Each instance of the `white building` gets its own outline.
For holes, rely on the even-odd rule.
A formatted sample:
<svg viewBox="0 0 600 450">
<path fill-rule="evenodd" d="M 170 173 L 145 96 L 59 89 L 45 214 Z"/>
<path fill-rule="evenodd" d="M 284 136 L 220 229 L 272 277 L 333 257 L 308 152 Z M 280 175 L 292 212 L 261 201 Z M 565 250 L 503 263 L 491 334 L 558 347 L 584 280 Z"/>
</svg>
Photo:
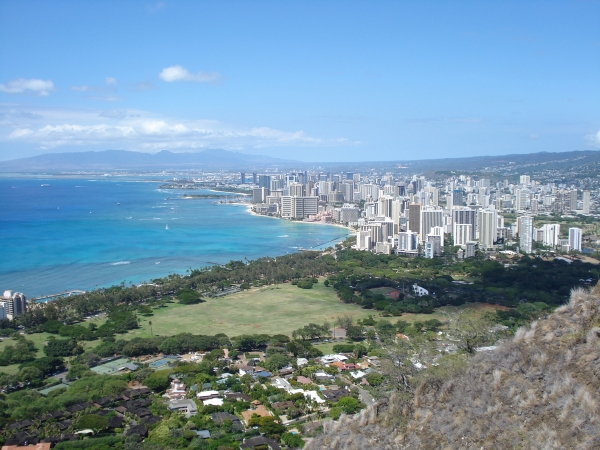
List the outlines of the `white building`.
<svg viewBox="0 0 600 450">
<path fill-rule="evenodd" d="M 440 208 L 431 207 L 427 207 L 421 210 L 420 225 L 420 238 L 422 241 L 426 240 L 428 235 L 431 234 L 431 229 L 434 227 L 443 227 L 444 224 L 443 219 L 443 210 Z M 411 229 L 411 231 L 417 231 Z"/>
<path fill-rule="evenodd" d="M 581 252 L 582 250 L 581 246 L 582 242 L 582 229 L 574 227 L 570 228 L 569 229 L 569 236 L 568 240 L 569 242 L 569 246 L 571 250 L 575 250 Z"/>
<path fill-rule="evenodd" d="M 543 238 L 543 245 L 551 247 L 556 247 L 559 243 L 560 228 L 560 224 L 545 224 L 542 226 Z"/>
<path fill-rule="evenodd" d="M 486 249 L 492 249 L 497 236 L 497 225 L 496 210 L 489 209 L 485 209 L 478 212 L 478 234 L 480 246 Z"/>
<path fill-rule="evenodd" d="M 590 191 L 586 190 L 584 190 L 582 196 L 582 204 L 583 214 L 589 214 L 590 212 Z"/>
<path fill-rule="evenodd" d="M 316 215 L 318 212 L 318 197 L 312 197 L 283 196 L 281 199 L 281 217 L 291 219 L 300 219 L 307 218 L 311 215 Z"/>
<path fill-rule="evenodd" d="M 416 232 L 407 231 L 409 232 L 402 232 L 398 233 L 398 250 L 404 252 L 413 252 L 417 251 L 418 245 L 418 236 Z"/>
<path fill-rule="evenodd" d="M 429 291 L 426 289 L 417 285 L 418 284 L 413 284 L 412 288 L 413 292 L 413 294 L 420 297 L 424 296 L 429 295 Z"/>
<path fill-rule="evenodd" d="M 523 216 L 518 218 L 518 229 L 520 246 L 520 250 L 527 254 L 532 253 L 533 237 L 533 223 L 534 221 L 532 216 Z"/>
<path fill-rule="evenodd" d="M 453 234 L 454 245 L 459 245 L 464 248 L 466 246 L 467 242 L 472 241 L 473 229 L 473 225 L 469 223 L 453 223 L 453 231 L 452 236 Z"/>
<path fill-rule="evenodd" d="M 3 295 L 0 299 L 0 318 L 4 318 L 12 320 L 21 315 L 25 313 L 27 309 L 27 303 L 25 294 L 8 290 L 4 291 Z"/>
</svg>

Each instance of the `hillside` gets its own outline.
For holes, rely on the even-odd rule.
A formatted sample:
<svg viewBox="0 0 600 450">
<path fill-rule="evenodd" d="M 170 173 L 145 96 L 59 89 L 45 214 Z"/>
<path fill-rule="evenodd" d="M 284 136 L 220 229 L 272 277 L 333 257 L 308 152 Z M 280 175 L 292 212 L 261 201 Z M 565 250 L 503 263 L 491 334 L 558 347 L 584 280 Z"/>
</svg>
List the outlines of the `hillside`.
<svg viewBox="0 0 600 450">
<path fill-rule="evenodd" d="M 493 351 L 475 356 L 463 373 L 446 379 L 426 378 L 411 395 L 396 393 L 355 417 L 346 417 L 326 425 L 324 432 L 307 445 L 306 449 L 436 449 L 440 448 L 489 449 L 529 449 L 570 448 L 577 449 L 600 448 L 600 439 L 598 391 L 600 387 L 600 285 L 593 292 L 579 289 L 572 291 L 570 302 L 547 317 L 519 330 L 513 338 Z"/>
<path fill-rule="evenodd" d="M 174 169 L 192 170 L 205 169 L 220 169 L 246 170 L 257 166 L 261 167 L 282 164 L 289 164 L 293 161 L 258 155 L 252 155 L 218 149 L 209 149 L 201 152 L 191 153 L 174 153 L 167 151 L 162 151 L 155 154 L 120 150 L 114 150 L 45 154 L 32 157 L 0 162 L 0 172 L 41 172 L 64 171 L 92 171 L 131 170 L 142 171 Z"/>
</svg>

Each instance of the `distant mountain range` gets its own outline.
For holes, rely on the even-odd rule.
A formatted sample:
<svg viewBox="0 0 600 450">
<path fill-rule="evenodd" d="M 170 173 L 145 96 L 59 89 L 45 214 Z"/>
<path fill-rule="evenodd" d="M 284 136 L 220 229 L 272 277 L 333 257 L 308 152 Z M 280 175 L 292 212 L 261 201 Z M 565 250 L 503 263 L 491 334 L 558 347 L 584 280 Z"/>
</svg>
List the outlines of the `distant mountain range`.
<svg viewBox="0 0 600 450">
<path fill-rule="evenodd" d="M 162 151 L 154 154 L 130 151 L 116 150 L 95 151 L 45 154 L 31 157 L 0 162 L 0 172 L 58 172 L 91 171 L 128 170 L 149 171 L 176 169 L 180 170 L 209 169 L 224 169 L 245 170 L 255 167 L 264 167 L 280 165 L 294 165 L 294 161 L 258 155 L 245 154 L 219 149 L 208 149 L 202 152 L 192 153 L 174 153 L 167 151 Z"/>
<path fill-rule="evenodd" d="M 600 151 L 574 151 L 553 153 L 547 152 L 493 156 L 483 156 L 456 158 L 412 160 L 314 163 L 297 161 L 258 155 L 247 154 L 219 149 L 211 149 L 195 153 L 173 153 L 165 150 L 155 154 L 118 150 L 113 150 L 47 154 L 31 157 L 0 162 L 0 172 L 15 172 L 38 173 L 90 171 L 94 172 L 119 170 L 142 171 L 173 170 L 209 170 L 220 169 L 246 171 L 277 167 L 282 170 L 315 165 L 331 171 L 350 171 L 367 170 L 371 168 L 388 168 L 392 165 L 414 173 L 421 173 L 429 171 L 476 171 L 491 167 L 523 169 L 541 165 L 546 169 L 560 169 L 577 165 L 600 162 Z"/>
</svg>

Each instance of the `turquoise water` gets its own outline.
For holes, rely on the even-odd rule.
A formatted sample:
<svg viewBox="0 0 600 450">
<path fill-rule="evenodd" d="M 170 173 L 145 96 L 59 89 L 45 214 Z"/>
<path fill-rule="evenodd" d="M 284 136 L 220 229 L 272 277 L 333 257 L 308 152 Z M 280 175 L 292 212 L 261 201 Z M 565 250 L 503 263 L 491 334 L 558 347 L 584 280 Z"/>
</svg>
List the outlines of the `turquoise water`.
<svg viewBox="0 0 600 450">
<path fill-rule="evenodd" d="M 341 240 L 347 236 L 346 230 L 338 227 L 291 222 L 249 214 L 245 205 L 219 204 L 213 199 L 183 199 L 184 191 L 158 189 L 159 183 L 135 179 L 0 178 L 0 246 L 2 253 L 0 260 L 0 290 L 18 290 L 31 297 L 76 289 L 86 290 L 121 283 L 137 283 L 173 273 L 184 274 L 187 269 L 265 256 L 274 256 L 295 252 L 297 248 L 309 248 L 330 245 L 331 241 Z M 193 191 L 198 194 L 210 191 Z"/>
</svg>

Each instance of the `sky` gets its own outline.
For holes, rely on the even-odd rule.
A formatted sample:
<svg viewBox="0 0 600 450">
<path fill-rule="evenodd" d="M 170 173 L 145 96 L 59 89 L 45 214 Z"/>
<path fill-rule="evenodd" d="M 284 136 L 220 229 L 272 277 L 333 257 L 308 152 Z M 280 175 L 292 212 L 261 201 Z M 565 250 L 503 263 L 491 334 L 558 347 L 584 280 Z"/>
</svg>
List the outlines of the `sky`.
<svg viewBox="0 0 600 450">
<path fill-rule="evenodd" d="M 311 1 L 94 1 L 0 1 L 0 161 L 48 153 L 116 149 L 150 152 L 162 151 L 185 152 L 216 148 L 315 162 L 332 161 L 400 160 L 600 149 L 600 1 Z"/>
</svg>

